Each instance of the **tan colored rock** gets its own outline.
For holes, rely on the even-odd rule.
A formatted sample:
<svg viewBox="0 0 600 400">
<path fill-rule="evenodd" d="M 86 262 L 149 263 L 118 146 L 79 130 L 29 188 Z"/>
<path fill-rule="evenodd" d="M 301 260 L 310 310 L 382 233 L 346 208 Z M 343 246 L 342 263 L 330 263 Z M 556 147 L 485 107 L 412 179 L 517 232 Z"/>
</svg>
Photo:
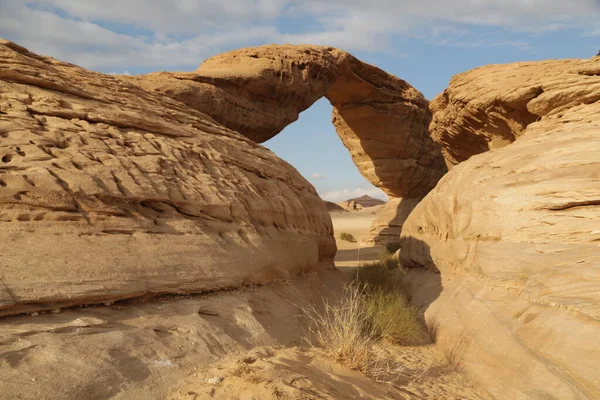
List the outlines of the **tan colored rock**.
<svg viewBox="0 0 600 400">
<path fill-rule="evenodd" d="M 362 62 L 346 52 L 329 47 L 309 46 L 272 45 L 233 51 L 207 59 L 194 73 L 158 73 L 122 79 L 132 80 L 150 91 L 169 96 L 206 113 L 222 124 L 257 142 L 264 142 L 277 134 L 286 126 L 297 119 L 299 114 L 320 98 L 327 97 L 333 106 L 333 122 L 337 132 L 363 176 L 392 197 L 421 197 L 434 187 L 446 170 L 439 148 L 429 137 L 428 130 L 430 119 L 427 100 L 415 89 L 406 82 L 375 67 Z"/>
<path fill-rule="evenodd" d="M 328 211 L 312 186 L 292 167 L 258 144 L 220 125 L 201 112 L 161 94 L 149 92 L 119 77 L 90 72 L 79 67 L 31 53 L 9 41 L 0 41 L 0 255 L 0 315 L 162 293 L 180 293 L 208 291 L 289 278 L 324 262 L 331 265 L 336 248 Z"/>
<path fill-rule="evenodd" d="M 0 126 L 1 142 L 0 220 L 6 222 L 0 237 L 3 257 L 0 292 L 0 315 L 162 293 L 199 292 L 284 279 L 325 262 L 331 265 L 335 244 L 328 212 L 313 187 L 290 166 L 253 141 L 265 141 L 298 117 L 298 113 L 324 95 L 334 104 L 334 125 L 363 175 L 392 195 L 421 196 L 429 191 L 446 170 L 438 147 L 426 134 L 430 117 L 424 97 L 408 84 L 337 49 L 305 46 L 268 46 L 228 53 L 206 61 L 195 73 L 159 73 L 136 77 L 103 75 L 30 52 L 10 42 L 0 42 Z M 241 131 L 251 141 L 224 126 Z"/>
<path fill-rule="evenodd" d="M 373 207 L 382 205 L 386 203 L 386 202 L 380 199 L 374 198 L 368 195 L 364 195 L 359 197 L 354 198 L 338 203 L 337 204 L 345 209 L 360 209 Z"/>
<path fill-rule="evenodd" d="M 438 333 L 438 344 L 456 364 L 498 398 L 543 399 L 600 399 L 600 371 L 596 365 L 600 355 L 600 93 L 600 58 L 590 60 L 571 60 L 489 66 L 459 75 L 445 92 L 446 106 L 440 108 L 441 97 L 434 102 L 433 132 L 443 144 L 448 160 L 454 163 L 469 158 L 452 169 L 412 212 L 403 227 L 401 261 L 406 267 L 424 267 L 434 273 L 412 271 L 413 298 L 427 308 L 426 317 Z M 512 114 L 503 114 L 501 107 L 513 109 Z M 478 139 L 487 145 L 471 147 Z M 488 146 L 497 148 L 480 154 Z"/>
<path fill-rule="evenodd" d="M 375 67 L 362 62 L 348 53 L 331 47 L 278 45 L 271 45 L 232 51 L 208 59 L 193 73 L 157 73 L 136 77 L 123 77 L 151 91 L 172 97 L 208 114 L 220 123 L 259 143 L 268 140 L 298 118 L 299 114 L 324 95 L 333 105 L 333 123 L 340 138 L 348 150 L 362 175 L 393 198 L 405 198 L 404 205 L 415 204 L 434 187 L 446 170 L 440 148 L 430 139 L 428 129 L 430 118 L 427 100 L 415 89 L 406 82 Z M 380 218 L 372 232 L 386 231 L 386 238 L 375 236 L 376 240 L 386 241 L 398 239 L 402 216 L 408 215 L 404 206 L 391 221 Z"/>
<path fill-rule="evenodd" d="M 3 319 L 0 328 L 0 376 L 2 380 L 1 399 L 48 400 L 117 399 L 137 400 L 246 399 L 276 400 L 287 399 L 400 399 L 410 392 L 416 398 L 482 400 L 490 397 L 479 395 L 482 391 L 446 365 L 445 360 L 433 346 L 402 348 L 387 347 L 391 357 L 404 360 L 411 365 L 403 374 L 404 380 L 400 386 L 374 382 L 359 371 L 351 370 L 323 357 L 318 350 L 299 346 L 308 327 L 306 317 L 297 309 L 300 304 L 322 304 L 324 297 L 335 301 L 348 277 L 342 272 L 332 270 L 309 273 L 291 282 L 262 288 L 199 296 L 171 296 L 143 302 L 126 303 L 114 306 L 65 309 L 61 315 L 41 314 L 34 318 L 24 315 Z M 216 387 L 206 381 L 215 377 L 225 377 Z"/>
<path fill-rule="evenodd" d="M 590 60 L 572 59 L 514 63 L 507 69 L 504 65 L 483 67 L 459 74 L 452 79 L 448 88 L 431 102 L 430 107 L 433 117 L 430 129 L 432 138 L 443 146 L 443 152 L 449 166 L 455 165 L 477 154 L 508 145 L 524 134 L 528 125 L 545 117 L 557 117 L 566 110 L 581 104 L 592 104 L 600 99 L 597 77 L 600 73 L 598 56 Z"/>
<path fill-rule="evenodd" d="M 392 198 L 384 205 L 383 209 L 379 212 L 370 229 L 370 235 L 372 242 L 382 243 L 399 242 L 403 224 L 416 205 L 419 203 L 420 199 L 412 199 Z"/>
<path fill-rule="evenodd" d="M 345 212 L 349 211 L 345 208 L 341 206 L 336 203 L 331 202 L 327 201 L 324 201 L 328 211 L 331 212 Z"/>
</svg>

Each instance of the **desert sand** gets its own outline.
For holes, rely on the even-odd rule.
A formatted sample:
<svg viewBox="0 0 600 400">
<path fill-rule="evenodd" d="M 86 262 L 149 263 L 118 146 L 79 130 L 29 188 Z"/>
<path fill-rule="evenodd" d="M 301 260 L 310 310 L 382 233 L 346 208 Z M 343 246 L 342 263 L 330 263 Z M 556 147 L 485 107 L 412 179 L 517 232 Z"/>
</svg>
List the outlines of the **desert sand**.
<svg viewBox="0 0 600 400">
<path fill-rule="evenodd" d="M 389 346 L 383 349 L 387 356 L 403 366 L 393 384 L 374 382 L 357 371 L 349 370 L 322 356 L 303 339 L 307 334 L 308 322 L 299 307 L 307 303 L 321 303 L 323 296 L 334 299 L 339 295 L 342 285 L 349 280 L 356 263 L 353 256 L 359 244 L 338 241 L 339 251 L 336 263 L 341 270 L 324 269 L 307 274 L 297 279 L 204 295 L 176 296 L 117 302 L 108 306 L 63 309 L 48 313 L 18 316 L 3 320 L 0 332 L 0 345 L 3 397 L 14 399 L 171 399 L 175 400 L 204 399 L 488 399 L 485 391 L 463 377 L 433 345 L 410 347 Z M 381 206 L 352 213 L 332 212 L 333 226 L 359 237 L 368 236 L 370 225 Z M 377 259 L 381 246 L 362 243 L 363 261 Z"/>
<path fill-rule="evenodd" d="M 330 213 L 333 225 L 338 250 L 335 259 L 335 263 L 336 267 L 344 269 L 354 268 L 365 262 L 378 260 L 381 252 L 385 248 L 384 245 L 372 242 L 371 229 L 373 223 L 381 212 L 384 205 L 361 209 L 357 211 L 345 212 L 334 211 Z M 357 240 L 354 242 L 340 240 L 340 233 L 349 233 Z"/>
</svg>

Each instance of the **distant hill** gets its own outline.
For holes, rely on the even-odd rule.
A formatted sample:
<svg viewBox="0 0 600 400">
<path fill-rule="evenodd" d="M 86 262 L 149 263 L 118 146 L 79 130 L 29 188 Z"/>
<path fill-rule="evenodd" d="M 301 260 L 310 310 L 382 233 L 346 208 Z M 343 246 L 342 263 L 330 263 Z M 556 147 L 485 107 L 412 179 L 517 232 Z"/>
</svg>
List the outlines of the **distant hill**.
<svg viewBox="0 0 600 400">
<path fill-rule="evenodd" d="M 356 209 L 368 208 L 380 205 L 385 204 L 385 201 L 366 195 L 362 195 L 364 196 L 353 198 L 336 204 L 350 211 L 354 209 L 354 204 L 356 204 Z"/>
<path fill-rule="evenodd" d="M 324 201 L 326 205 L 328 211 L 332 211 L 347 212 L 348 210 L 341 206 L 335 203 L 327 201 Z"/>
</svg>

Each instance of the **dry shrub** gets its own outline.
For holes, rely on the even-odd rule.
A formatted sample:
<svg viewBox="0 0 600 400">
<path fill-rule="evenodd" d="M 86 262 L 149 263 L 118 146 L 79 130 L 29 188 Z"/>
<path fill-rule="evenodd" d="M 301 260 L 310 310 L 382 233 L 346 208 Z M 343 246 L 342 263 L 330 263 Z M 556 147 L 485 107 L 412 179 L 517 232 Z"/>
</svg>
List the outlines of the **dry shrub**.
<svg viewBox="0 0 600 400">
<path fill-rule="evenodd" d="M 383 340 L 400 345 L 419 345 L 430 343 L 425 326 L 420 320 L 417 310 L 411 306 L 402 291 L 402 272 L 399 268 L 390 269 L 382 261 L 361 267 L 354 282 L 344 288 L 341 298 L 334 303 L 323 299 L 323 309 L 318 309 L 314 305 L 302 307 L 311 322 L 309 331 L 316 344 L 326 356 L 350 368 L 359 370 L 375 380 L 391 383 L 400 375 L 401 366 L 393 360 L 383 359 L 372 350 Z"/>
<path fill-rule="evenodd" d="M 351 234 L 349 233 L 344 232 L 340 233 L 340 239 L 345 241 L 352 242 L 356 242 L 356 241 L 355 237 Z"/>
<path fill-rule="evenodd" d="M 382 261 L 367 263 L 358 269 L 356 279 L 357 282 L 366 287 L 367 291 L 378 289 L 381 289 L 387 291 L 400 291 L 402 283 L 403 273 L 399 268 L 390 268 L 386 261 L 382 259 Z"/>
<path fill-rule="evenodd" d="M 410 305 L 403 295 L 395 291 L 386 291 L 379 288 L 368 293 L 365 303 L 375 331 L 383 338 L 395 344 L 402 345 L 421 345 L 428 342 L 428 338 L 427 333 L 423 324 L 420 320 L 416 309 Z"/>
<path fill-rule="evenodd" d="M 344 288 L 341 299 L 334 304 L 324 299 L 324 307 L 322 311 L 311 305 L 303 308 L 311 323 L 309 332 L 326 356 L 352 369 L 358 369 L 365 373 L 371 357 L 371 348 L 375 335 L 365 303 L 364 288 L 357 284 L 350 284 Z"/>
<path fill-rule="evenodd" d="M 399 267 L 398 259 L 392 253 L 388 253 L 385 249 L 381 251 L 379 256 L 380 260 L 375 262 L 365 264 L 367 265 L 365 266 L 373 265 L 377 265 L 382 264 L 386 267 L 390 269 L 394 269 Z"/>
<path fill-rule="evenodd" d="M 401 345 L 421 345 L 429 342 L 426 327 L 419 317 L 417 309 L 410 305 L 408 300 L 402 289 L 402 280 L 403 274 L 400 269 L 391 269 L 383 262 L 377 262 L 368 264 L 359 269 L 356 280 L 365 287 L 364 293 L 365 297 L 364 303 L 375 331 L 379 336 L 393 343 Z"/>
</svg>

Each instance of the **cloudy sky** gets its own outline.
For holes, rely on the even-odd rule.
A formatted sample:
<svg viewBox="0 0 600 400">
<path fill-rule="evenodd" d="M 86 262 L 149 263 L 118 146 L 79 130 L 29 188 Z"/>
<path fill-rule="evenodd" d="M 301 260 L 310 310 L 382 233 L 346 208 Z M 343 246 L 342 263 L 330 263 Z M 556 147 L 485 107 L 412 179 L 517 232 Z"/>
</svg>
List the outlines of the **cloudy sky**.
<svg viewBox="0 0 600 400">
<path fill-rule="evenodd" d="M 231 49 L 270 43 L 306 43 L 335 46 L 350 51 L 360 58 L 408 81 L 430 99 L 445 88 L 452 75 L 484 64 L 553 58 L 589 58 L 600 50 L 600 0 L 301 0 L 0 0 L 0 36 L 15 41 L 31 50 L 102 72 L 138 74 L 158 70 L 193 70 L 207 57 Z M 324 198 L 337 201 L 361 194 L 383 195 L 359 175 L 331 125 L 331 106 L 323 99 L 301 115 L 300 119 L 266 145 L 293 165 L 316 186 Z"/>
</svg>

